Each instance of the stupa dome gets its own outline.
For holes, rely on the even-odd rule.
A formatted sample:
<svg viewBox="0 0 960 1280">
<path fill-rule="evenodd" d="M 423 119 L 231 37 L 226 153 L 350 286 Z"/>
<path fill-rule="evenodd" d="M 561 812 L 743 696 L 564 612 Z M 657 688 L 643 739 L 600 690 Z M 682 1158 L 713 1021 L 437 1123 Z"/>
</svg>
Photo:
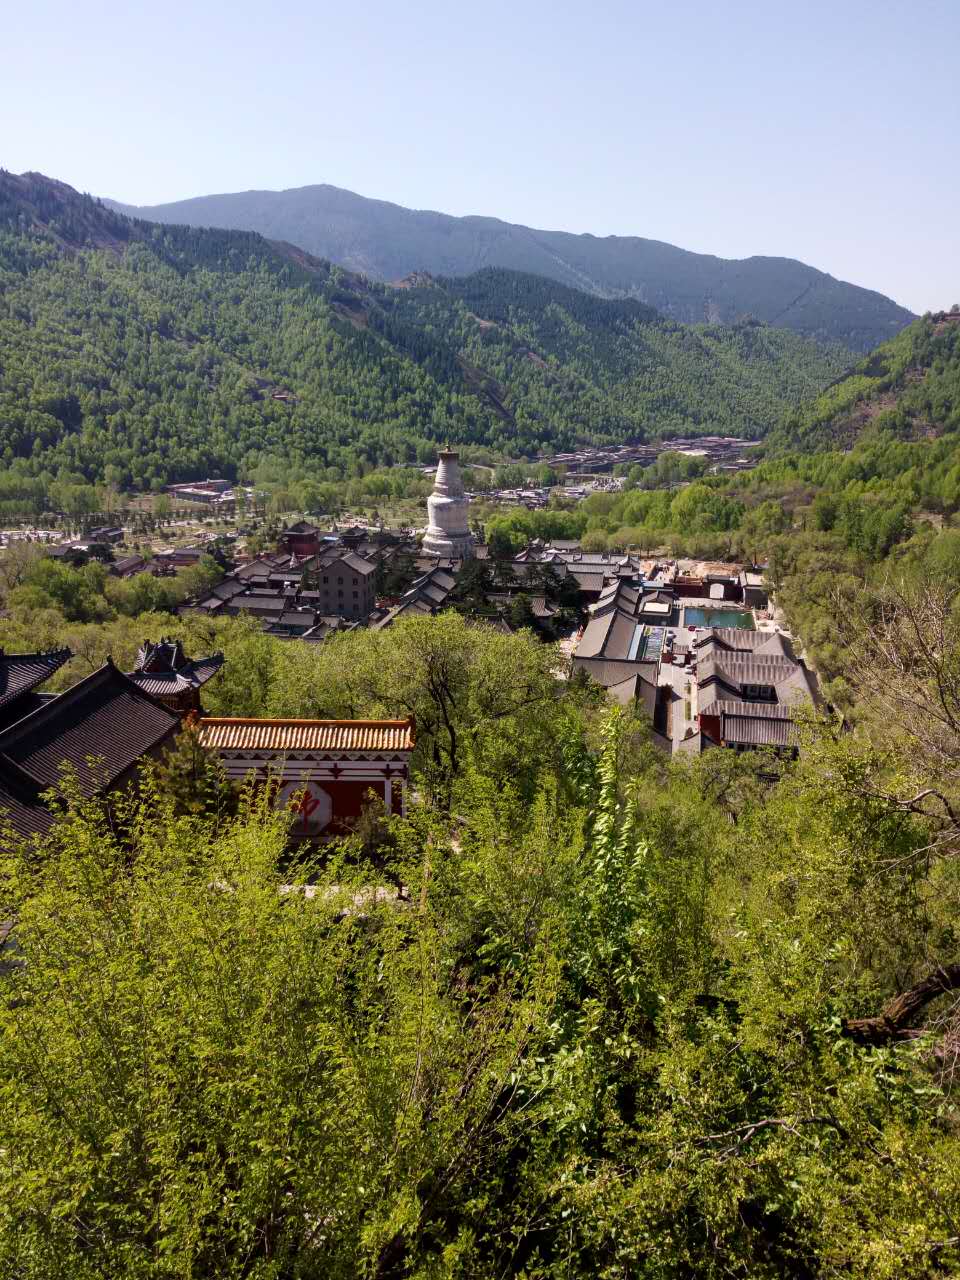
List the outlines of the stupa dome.
<svg viewBox="0 0 960 1280">
<path fill-rule="evenodd" d="M 474 540 L 469 528 L 469 500 L 464 492 L 457 451 L 444 450 L 440 453 L 433 492 L 427 500 L 428 522 L 422 545 L 423 552 L 446 558 L 469 559 L 474 555 Z"/>
</svg>

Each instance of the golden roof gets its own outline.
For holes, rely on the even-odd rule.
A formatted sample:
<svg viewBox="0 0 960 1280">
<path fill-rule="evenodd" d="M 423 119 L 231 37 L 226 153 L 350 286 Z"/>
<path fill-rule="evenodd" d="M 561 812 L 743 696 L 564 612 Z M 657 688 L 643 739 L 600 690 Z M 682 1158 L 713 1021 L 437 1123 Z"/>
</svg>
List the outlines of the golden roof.
<svg viewBox="0 0 960 1280">
<path fill-rule="evenodd" d="M 205 717 L 200 719 L 200 739 L 205 746 L 219 750 L 237 750 L 291 752 L 307 751 L 338 752 L 364 751 L 377 752 L 412 751 L 415 743 L 413 719 L 397 720 L 336 720 Z"/>
</svg>

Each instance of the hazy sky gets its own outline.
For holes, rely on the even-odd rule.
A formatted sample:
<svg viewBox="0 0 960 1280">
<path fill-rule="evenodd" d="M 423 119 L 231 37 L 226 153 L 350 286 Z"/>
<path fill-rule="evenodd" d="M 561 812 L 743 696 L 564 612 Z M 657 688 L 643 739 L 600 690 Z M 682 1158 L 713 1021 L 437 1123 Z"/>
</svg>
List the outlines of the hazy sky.
<svg viewBox="0 0 960 1280">
<path fill-rule="evenodd" d="M 142 205 L 214 192 L 330 183 L 408 206 L 491 215 L 544 228 L 646 236 L 726 257 L 773 254 L 795 257 L 847 280 L 880 290 L 919 312 L 960 302 L 960 0 L 592 0 L 516 0 L 331 3 L 327 0 L 167 0 L 162 4 L 92 0 L 29 0 L 4 12 L 0 85 L 0 167 L 38 170 L 94 193 Z"/>
</svg>

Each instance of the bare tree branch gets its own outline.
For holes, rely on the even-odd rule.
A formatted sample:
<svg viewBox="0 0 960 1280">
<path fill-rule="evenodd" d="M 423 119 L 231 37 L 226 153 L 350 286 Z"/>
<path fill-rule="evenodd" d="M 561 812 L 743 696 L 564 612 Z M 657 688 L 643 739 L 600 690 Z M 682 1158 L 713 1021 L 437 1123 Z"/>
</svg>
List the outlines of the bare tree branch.
<svg viewBox="0 0 960 1280">
<path fill-rule="evenodd" d="M 950 991 L 960 989 L 960 963 L 939 967 L 929 976 L 889 1001 L 879 1016 L 869 1018 L 844 1020 L 843 1033 L 859 1044 L 880 1046 L 917 1037 L 923 1032 L 913 1025 L 922 1011 L 931 1001 Z"/>
<path fill-rule="evenodd" d="M 774 1128 L 786 1131 L 799 1136 L 801 1126 L 826 1126 L 832 1128 L 842 1137 L 846 1137 L 846 1131 L 832 1116 L 824 1115 L 790 1118 L 782 1117 L 768 1117 L 745 1123 L 721 1133 L 705 1135 L 697 1140 L 697 1145 L 702 1146 L 724 1142 L 730 1143 L 718 1156 L 722 1159 L 737 1153 L 758 1133 L 764 1130 Z"/>
</svg>

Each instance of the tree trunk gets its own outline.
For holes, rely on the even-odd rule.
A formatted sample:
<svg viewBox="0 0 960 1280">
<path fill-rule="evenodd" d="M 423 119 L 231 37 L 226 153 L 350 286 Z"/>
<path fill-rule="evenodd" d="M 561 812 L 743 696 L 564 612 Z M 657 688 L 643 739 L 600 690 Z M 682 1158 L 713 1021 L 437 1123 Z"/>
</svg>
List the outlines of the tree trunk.
<svg viewBox="0 0 960 1280">
<path fill-rule="evenodd" d="M 960 988 L 960 963 L 938 968 L 925 979 L 890 1000 L 879 1016 L 861 1019 L 848 1019 L 843 1021 L 843 1033 L 858 1043 L 865 1045 L 885 1045 L 896 1041 L 914 1038 L 919 1030 L 912 1025 L 926 1005 L 944 993 Z"/>
</svg>

